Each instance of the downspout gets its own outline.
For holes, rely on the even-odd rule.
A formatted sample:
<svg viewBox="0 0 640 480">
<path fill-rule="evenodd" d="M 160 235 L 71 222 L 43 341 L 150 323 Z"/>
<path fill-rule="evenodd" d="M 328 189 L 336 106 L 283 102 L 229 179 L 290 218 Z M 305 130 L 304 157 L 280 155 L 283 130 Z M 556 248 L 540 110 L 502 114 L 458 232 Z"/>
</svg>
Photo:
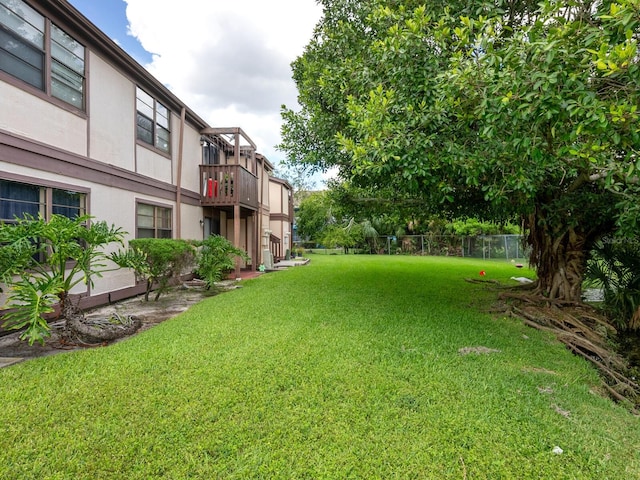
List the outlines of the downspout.
<svg viewBox="0 0 640 480">
<path fill-rule="evenodd" d="M 182 238 L 181 225 L 181 188 L 183 157 L 184 137 L 184 133 L 186 114 L 186 108 L 182 106 L 181 115 L 179 137 L 177 174 L 176 185 L 176 225 L 177 237 L 178 239 Z"/>
</svg>

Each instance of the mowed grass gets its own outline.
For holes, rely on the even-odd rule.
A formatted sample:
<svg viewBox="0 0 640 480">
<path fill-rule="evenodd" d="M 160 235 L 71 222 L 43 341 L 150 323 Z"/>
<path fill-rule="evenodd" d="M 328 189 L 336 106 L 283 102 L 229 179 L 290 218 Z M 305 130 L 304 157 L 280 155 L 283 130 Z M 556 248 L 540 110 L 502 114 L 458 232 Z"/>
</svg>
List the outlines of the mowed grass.
<svg viewBox="0 0 640 480">
<path fill-rule="evenodd" d="M 364 479 L 640 479 L 640 420 L 597 393 L 598 377 L 594 370 L 551 337 L 510 319 L 488 313 L 497 293 L 487 285 L 464 282 L 485 269 L 488 278 L 507 281 L 510 276 L 527 274 L 508 263 L 424 257 L 317 255 L 310 264 L 243 282 L 245 287 L 207 299 L 181 315 L 132 338 L 112 346 L 33 360 L 0 370 L 0 479 L 250 479 L 255 478 Z M 500 352 L 460 355 L 460 348 L 485 347 Z M 564 453 L 552 453 L 557 445 Z"/>
</svg>

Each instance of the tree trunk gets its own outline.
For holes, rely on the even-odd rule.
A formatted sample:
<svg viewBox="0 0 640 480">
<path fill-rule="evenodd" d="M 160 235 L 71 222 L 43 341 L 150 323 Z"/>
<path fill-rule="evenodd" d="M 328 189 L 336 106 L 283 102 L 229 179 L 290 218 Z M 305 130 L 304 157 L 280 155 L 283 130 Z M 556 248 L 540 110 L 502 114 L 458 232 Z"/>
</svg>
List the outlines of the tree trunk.
<svg viewBox="0 0 640 480">
<path fill-rule="evenodd" d="M 536 292 L 550 299 L 571 302 L 581 302 L 583 276 L 585 271 L 587 235 L 576 227 L 567 224 L 561 225 L 554 225 L 537 210 L 526 218 L 525 224 L 528 230 L 527 242 L 532 249 L 530 264 L 536 269 L 538 280 Z"/>
<path fill-rule="evenodd" d="M 96 343 L 109 342 L 135 333 L 142 326 L 142 319 L 135 316 L 126 317 L 125 322 L 119 321 L 123 319 L 118 318 L 119 322 L 113 322 L 107 319 L 99 324 L 86 323 L 84 315 L 80 309 L 72 301 L 69 295 L 63 295 L 61 298 L 61 308 L 62 314 L 65 319 L 65 325 L 63 335 L 71 344 L 77 341 L 84 343 Z"/>
</svg>

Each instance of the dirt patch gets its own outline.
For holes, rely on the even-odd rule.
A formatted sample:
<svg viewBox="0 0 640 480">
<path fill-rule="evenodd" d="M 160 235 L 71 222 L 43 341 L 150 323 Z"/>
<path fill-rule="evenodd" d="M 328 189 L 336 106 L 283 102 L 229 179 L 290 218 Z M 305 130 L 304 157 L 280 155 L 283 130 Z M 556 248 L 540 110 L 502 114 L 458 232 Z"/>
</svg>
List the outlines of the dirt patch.
<svg viewBox="0 0 640 480">
<path fill-rule="evenodd" d="M 500 353 L 501 351 L 497 349 L 494 349 L 482 346 L 478 346 L 476 347 L 468 347 L 460 348 L 457 352 L 461 355 L 477 354 L 478 355 L 483 354 Z"/>
<path fill-rule="evenodd" d="M 191 306 L 207 298 L 228 290 L 240 287 L 233 281 L 221 282 L 215 291 L 211 290 L 207 291 L 201 284 L 186 284 L 172 289 L 160 297 L 158 301 L 151 300 L 146 302 L 143 295 L 128 299 L 108 305 L 85 311 L 85 318 L 89 320 L 93 318 L 108 318 L 115 314 L 122 316 L 134 315 L 142 319 L 142 326 L 136 333 L 144 331 L 187 310 Z M 19 332 L 0 337 L 0 367 L 15 363 L 21 359 L 27 359 L 51 355 L 66 351 L 98 347 L 106 344 L 70 344 L 63 341 L 60 333 L 64 324 L 64 320 L 51 323 L 51 336 L 46 340 L 44 345 L 37 343 L 31 346 L 25 341 L 19 339 Z"/>
</svg>

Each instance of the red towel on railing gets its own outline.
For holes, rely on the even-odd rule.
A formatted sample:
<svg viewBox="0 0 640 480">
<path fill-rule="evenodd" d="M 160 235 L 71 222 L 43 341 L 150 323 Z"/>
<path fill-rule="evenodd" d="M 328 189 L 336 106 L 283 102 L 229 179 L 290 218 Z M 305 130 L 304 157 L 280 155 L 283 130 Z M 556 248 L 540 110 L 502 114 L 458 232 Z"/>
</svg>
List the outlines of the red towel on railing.
<svg viewBox="0 0 640 480">
<path fill-rule="evenodd" d="M 213 191 L 213 182 L 212 178 L 209 178 L 207 184 L 207 195 L 210 199 L 212 197 Z"/>
</svg>

